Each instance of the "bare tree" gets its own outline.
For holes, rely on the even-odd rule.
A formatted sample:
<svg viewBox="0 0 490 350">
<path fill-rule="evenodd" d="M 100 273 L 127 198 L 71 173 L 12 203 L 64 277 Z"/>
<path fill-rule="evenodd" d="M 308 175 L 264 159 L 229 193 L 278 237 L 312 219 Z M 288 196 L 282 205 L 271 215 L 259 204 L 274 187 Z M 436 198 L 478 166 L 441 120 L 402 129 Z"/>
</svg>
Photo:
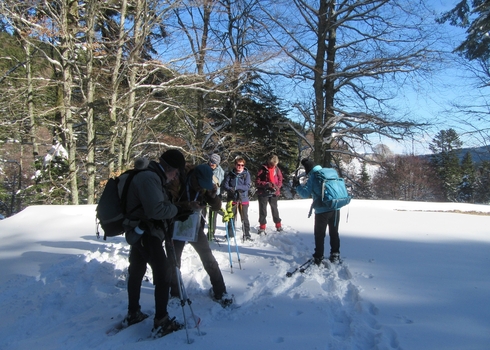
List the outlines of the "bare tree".
<svg viewBox="0 0 490 350">
<path fill-rule="evenodd" d="M 264 23 L 269 29 L 271 41 L 281 48 L 289 60 L 280 62 L 274 71 L 295 80 L 300 89 L 311 91 L 309 102 L 295 105 L 304 107 L 298 112 L 307 119 L 314 134 L 313 157 L 316 162 L 327 165 L 331 163 L 333 152 L 339 152 L 332 146 L 339 145 L 348 146 L 349 152 L 355 154 L 356 145 L 371 143 L 370 135 L 380 135 L 399 140 L 411 133 L 413 129 L 421 125 L 403 115 L 397 116 L 388 103 L 396 94 L 404 80 L 426 71 L 437 55 L 430 47 L 437 39 L 435 30 L 429 31 L 427 12 L 421 1 L 374 0 L 348 1 L 323 0 L 319 1 L 295 0 L 285 2 L 269 1 L 261 3 L 263 11 L 268 15 L 268 21 Z"/>
</svg>

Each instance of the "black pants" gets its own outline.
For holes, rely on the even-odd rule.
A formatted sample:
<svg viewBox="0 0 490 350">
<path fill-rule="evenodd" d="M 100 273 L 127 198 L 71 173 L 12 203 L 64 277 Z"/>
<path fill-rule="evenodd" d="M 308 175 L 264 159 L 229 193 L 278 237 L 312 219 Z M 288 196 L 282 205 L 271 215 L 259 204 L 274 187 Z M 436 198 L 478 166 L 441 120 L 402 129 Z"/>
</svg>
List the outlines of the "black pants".
<svg viewBox="0 0 490 350">
<path fill-rule="evenodd" d="M 220 296 L 227 291 L 226 290 L 223 277 L 218 264 L 212 253 L 208 240 L 204 232 L 204 227 L 205 223 L 203 219 L 201 219 L 200 228 L 198 234 L 198 238 L 196 242 L 188 242 L 195 250 L 198 254 L 205 270 L 209 276 L 210 280 L 215 296 Z M 182 253 L 185 245 L 184 241 L 173 240 L 173 244 L 175 248 L 175 252 L 178 266 L 180 267 Z M 173 274 L 172 278 L 171 295 L 178 295 L 178 286 L 176 274 Z"/>
<path fill-rule="evenodd" d="M 241 220 L 243 224 L 243 233 L 246 237 L 250 235 L 250 225 L 248 216 L 248 212 L 249 204 L 244 204 L 239 202 L 233 205 L 233 224 L 235 228 L 235 232 L 236 230 L 236 223 L 238 222 L 237 217 L 237 212 L 240 216 Z M 228 223 L 228 227 L 229 237 L 233 237 L 234 233 L 232 230 L 232 226 L 231 219 Z"/>
<path fill-rule="evenodd" d="M 320 258 L 324 258 L 324 243 L 326 235 L 326 230 L 328 225 L 330 241 L 330 253 L 340 253 L 340 241 L 338 229 L 339 229 L 340 214 L 340 210 L 335 211 L 327 212 L 324 213 L 316 214 L 315 215 L 314 233 L 315 243 L 315 250 L 314 257 Z"/>
<path fill-rule="evenodd" d="M 269 204 L 271 208 L 271 213 L 273 218 L 273 222 L 277 224 L 282 222 L 280 216 L 279 218 L 278 203 L 278 197 L 276 196 L 266 197 L 268 196 L 259 196 L 258 198 L 259 210 L 259 224 L 264 226 L 267 222 L 266 218 L 267 216 L 267 204 Z"/>
<path fill-rule="evenodd" d="M 167 315 L 167 307 L 169 296 L 170 279 L 169 266 L 165 252 L 162 243 L 159 238 L 145 233 L 139 242 L 131 247 L 129 256 L 128 299 L 128 312 L 132 313 L 141 309 L 139 304 L 142 281 L 147 269 L 147 263 L 152 269 L 153 277 L 155 305 L 155 318 L 160 319 Z"/>
</svg>

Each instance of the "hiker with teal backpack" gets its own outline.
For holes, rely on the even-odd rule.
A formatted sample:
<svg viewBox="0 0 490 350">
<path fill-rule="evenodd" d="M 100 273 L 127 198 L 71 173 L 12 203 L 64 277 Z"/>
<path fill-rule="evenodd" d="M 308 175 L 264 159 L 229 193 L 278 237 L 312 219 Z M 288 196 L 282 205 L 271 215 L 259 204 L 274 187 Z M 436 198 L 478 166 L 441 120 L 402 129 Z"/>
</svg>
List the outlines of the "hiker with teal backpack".
<svg viewBox="0 0 490 350">
<path fill-rule="evenodd" d="M 326 235 L 326 230 L 328 225 L 330 241 L 330 253 L 329 260 L 333 263 L 340 263 L 340 243 L 339 232 L 340 208 L 349 203 L 351 198 L 348 194 L 343 179 L 339 178 L 337 172 L 331 168 L 323 168 L 319 165 L 315 165 L 311 160 L 305 158 L 301 162 L 305 170 L 308 179 L 304 185 L 300 185 L 299 180 L 296 176 L 293 180 L 293 187 L 302 198 L 307 198 L 312 197 L 313 201 L 310 212 L 315 210 L 314 236 L 315 242 L 315 250 L 313 255 L 314 263 L 320 265 L 324 257 L 324 243 Z M 329 185 L 332 185 L 333 189 L 331 191 Z"/>
</svg>

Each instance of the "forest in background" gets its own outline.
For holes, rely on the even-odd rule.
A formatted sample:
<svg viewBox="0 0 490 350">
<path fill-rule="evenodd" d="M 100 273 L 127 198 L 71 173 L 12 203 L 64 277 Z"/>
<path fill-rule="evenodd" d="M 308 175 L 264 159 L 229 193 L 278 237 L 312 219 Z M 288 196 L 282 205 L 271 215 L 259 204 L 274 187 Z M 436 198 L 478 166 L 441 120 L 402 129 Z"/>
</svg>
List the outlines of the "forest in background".
<svg viewBox="0 0 490 350">
<path fill-rule="evenodd" d="M 398 107 L 395 98 L 405 84 L 426 84 L 431 74 L 455 55 L 443 44 L 444 31 L 436 19 L 456 25 L 458 13 L 468 13 L 467 27 L 479 16 L 471 6 L 455 13 L 437 14 L 423 1 L 364 0 L 360 1 L 231 1 L 93 0 L 19 1 L 1 0 L 0 5 L 0 115 L 1 165 L 0 212 L 10 215 L 31 204 L 95 204 L 105 179 L 130 167 L 135 157 L 143 156 L 154 159 L 168 148 L 180 148 L 192 164 L 205 162 L 210 153 L 219 153 L 226 169 L 237 154 L 244 156 L 252 176 L 269 153 L 278 154 L 281 168 L 286 175 L 293 174 L 301 158 L 309 156 L 319 164 L 336 166 L 349 183 L 354 197 L 417 200 L 456 200 L 488 203 L 488 197 L 463 196 L 459 190 L 471 182 L 471 190 L 485 195 L 489 165 L 484 162 L 475 166 L 472 159 L 457 163 L 461 169 L 473 163 L 474 175 L 456 169 L 452 151 L 461 148 L 460 140 L 445 141 L 445 133 L 453 129 L 440 130 L 442 140 L 433 139 L 435 157 L 428 161 L 412 155 L 390 155 L 389 149 L 372 142 L 381 136 L 401 141 L 424 131 L 431 122 L 415 120 L 409 112 Z M 415 191 L 413 182 L 405 184 L 396 173 L 412 178 L 419 168 L 427 173 L 414 177 L 436 183 Z M 480 51 L 463 59 L 484 65 L 488 60 Z M 388 180 L 397 185 L 388 191 L 380 189 Z M 485 105 L 470 111 L 481 119 Z M 372 163 L 380 170 L 373 174 L 366 170 Z M 480 136 L 486 130 L 476 129 Z"/>
</svg>

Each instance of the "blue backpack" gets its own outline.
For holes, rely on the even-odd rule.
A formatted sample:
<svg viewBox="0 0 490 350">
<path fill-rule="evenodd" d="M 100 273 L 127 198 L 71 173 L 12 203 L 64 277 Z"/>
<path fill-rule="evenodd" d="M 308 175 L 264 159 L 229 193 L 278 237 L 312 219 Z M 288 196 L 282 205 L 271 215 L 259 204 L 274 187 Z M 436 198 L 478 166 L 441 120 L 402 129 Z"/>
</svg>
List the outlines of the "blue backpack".
<svg viewBox="0 0 490 350">
<path fill-rule="evenodd" d="M 321 198 L 316 199 L 310 210 L 309 216 L 310 216 L 314 205 L 317 207 L 326 207 L 330 211 L 338 210 L 346 205 L 350 203 L 352 197 L 348 194 L 344 179 L 340 178 L 339 177 L 335 169 L 331 168 L 323 168 L 314 174 L 316 181 L 318 181 L 322 190 L 322 194 Z M 321 200 L 321 204 L 317 202 Z"/>
</svg>

